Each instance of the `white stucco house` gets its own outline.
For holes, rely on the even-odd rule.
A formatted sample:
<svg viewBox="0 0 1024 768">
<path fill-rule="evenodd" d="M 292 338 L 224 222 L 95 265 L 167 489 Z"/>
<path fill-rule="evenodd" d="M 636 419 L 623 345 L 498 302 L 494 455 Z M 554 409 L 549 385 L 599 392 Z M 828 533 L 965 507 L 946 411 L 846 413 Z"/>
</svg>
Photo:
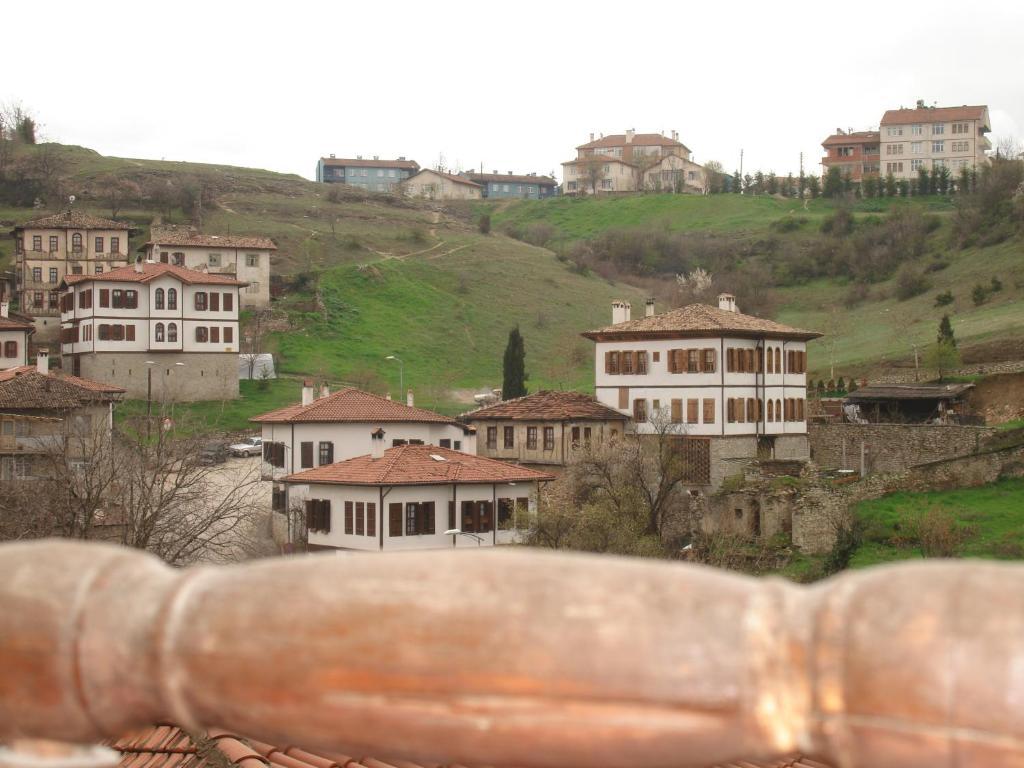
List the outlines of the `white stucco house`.
<svg viewBox="0 0 1024 768">
<path fill-rule="evenodd" d="M 366 434 L 371 445 L 369 454 L 288 475 L 284 480 L 291 509 L 300 504 L 304 507 L 308 549 L 387 551 L 489 546 L 514 543 L 535 512 L 541 485 L 555 477 L 540 471 L 432 445 L 403 445 L 385 448 L 386 430 L 378 429 Z"/>
<path fill-rule="evenodd" d="M 644 318 L 632 319 L 629 303 L 614 301 L 611 325 L 582 334 L 596 344 L 595 388 L 598 401 L 632 417 L 634 428 L 639 434 L 652 434 L 668 425 L 683 438 L 683 448 L 698 468 L 694 484 L 717 487 L 729 472 L 726 460 L 749 458 L 807 459 L 809 455 L 806 418 L 807 342 L 822 334 L 739 313 L 733 295 L 720 294 L 718 307 L 693 304 L 655 315 L 653 300 L 649 300 Z"/>
<path fill-rule="evenodd" d="M 9 302 L 3 301 L 0 305 L 0 370 L 10 369 L 28 365 L 28 355 L 29 337 L 34 332 L 35 328 L 32 318 L 11 313 Z"/>
</svg>

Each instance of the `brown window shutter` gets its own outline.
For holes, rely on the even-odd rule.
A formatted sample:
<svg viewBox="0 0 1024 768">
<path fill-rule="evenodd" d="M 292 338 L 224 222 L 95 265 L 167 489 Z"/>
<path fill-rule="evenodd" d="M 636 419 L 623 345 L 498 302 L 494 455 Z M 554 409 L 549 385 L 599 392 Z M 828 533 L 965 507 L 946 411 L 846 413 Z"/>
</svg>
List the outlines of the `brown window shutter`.
<svg viewBox="0 0 1024 768">
<path fill-rule="evenodd" d="M 796 400 L 797 408 L 797 421 L 804 421 L 804 399 L 800 398 Z"/>
<path fill-rule="evenodd" d="M 353 534 L 353 503 L 350 501 L 344 501 L 344 534 Z"/>
<path fill-rule="evenodd" d="M 453 530 L 457 528 L 456 515 L 456 501 L 448 501 L 448 529 Z"/>
<path fill-rule="evenodd" d="M 628 387 L 619 387 L 618 392 L 618 405 L 619 409 L 629 409 L 629 391 Z"/>
<path fill-rule="evenodd" d="M 711 424 L 715 423 L 715 400 L 712 398 L 707 398 L 703 400 L 703 420 L 705 424 Z"/>
<path fill-rule="evenodd" d="M 308 531 L 315 530 L 314 508 L 314 504 L 313 500 L 306 499 L 304 504 L 305 508 L 306 522 L 306 527 Z"/>
<path fill-rule="evenodd" d="M 669 349 L 666 354 L 666 365 L 668 373 L 675 373 L 676 370 L 675 365 L 675 350 Z"/>
<path fill-rule="evenodd" d="M 223 293 L 223 306 L 224 310 L 229 312 L 233 310 L 233 294 L 229 293 Z"/>
<path fill-rule="evenodd" d="M 763 372 L 764 364 L 764 348 L 759 348 L 755 350 L 755 372 L 759 373 Z"/>
<path fill-rule="evenodd" d="M 755 349 L 746 349 L 745 352 L 746 361 L 745 372 L 750 373 L 755 372 Z"/>
<path fill-rule="evenodd" d="M 355 505 L 355 535 L 361 536 L 364 535 L 365 527 L 365 502 L 357 502 Z"/>
<path fill-rule="evenodd" d="M 313 468 L 313 442 L 301 442 L 301 468 Z"/>
<path fill-rule="evenodd" d="M 101 308 L 105 308 L 109 307 L 110 299 L 109 300 L 110 293 L 109 289 L 101 288 L 99 291 L 99 304 Z"/>
<path fill-rule="evenodd" d="M 462 521 L 461 530 L 465 532 L 476 532 L 477 528 L 476 519 L 476 506 L 475 502 L 469 501 L 463 501 L 461 505 Z"/>
<path fill-rule="evenodd" d="M 691 398 L 687 400 L 687 423 L 693 424 L 698 423 L 699 415 L 699 400 L 695 398 Z"/>
<path fill-rule="evenodd" d="M 389 536 L 403 536 L 403 505 L 400 503 L 391 503 L 389 506 Z"/>
<path fill-rule="evenodd" d="M 493 530 L 493 501 L 485 501 L 480 503 L 480 532 L 487 533 Z"/>
<path fill-rule="evenodd" d="M 673 423 L 682 423 L 682 399 L 671 399 L 671 419 Z"/>
<path fill-rule="evenodd" d="M 321 505 L 322 515 L 321 524 L 321 528 L 325 533 L 329 533 L 331 529 L 331 504 L 330 500 L 322 500 Z"/>
<path fill-rule="evenodd" d="M 733 372 L 735 367 L 735 350 L 732 348 L 728 348 L 726 355 L 727 361 L 726 372 Z"/>
<path fill-rule="evenodd" d="M 611 352 L 606 350 L 605 355 L 605 374 L 612 374 L 611 365 Z"/>
<path fill-rule="evenodd" d="M 423 520 L 421 527 L 423 533 L 430 534 L 435 534 L 435 502 L 427 502 L 421 505 L 420 513 Z"/>
<path fill-rule="evenodd" d="M 633 357 L 633 370 L 634 374 L 642 374 L 646 372 L 645 367 L 641 361 L 643 353 L 639 351 L 635 351 L 632 353 Z"/>
<path fill-rule="evenodd" d="M 371 502 L 366 505 L 366 535 L 372 537 L 376 536 L 376 503 Z"/>
</svg>

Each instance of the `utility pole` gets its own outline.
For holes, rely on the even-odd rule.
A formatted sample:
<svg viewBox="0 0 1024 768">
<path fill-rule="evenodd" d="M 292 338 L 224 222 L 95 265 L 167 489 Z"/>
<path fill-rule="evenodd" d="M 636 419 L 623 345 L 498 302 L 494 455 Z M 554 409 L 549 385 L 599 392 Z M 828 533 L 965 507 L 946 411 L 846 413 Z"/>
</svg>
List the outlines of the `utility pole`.
<svg viewBox="0 0 1024 768">
<path fill-rule="evenodd" d="M 740 154 L 739 173 L 739 177 L 737 180 L 737 184 L 739 184 L 741 193 L 743 192 L 742 183 L 743 185 L 743 171 L 744 151 L 741 147 Z"/>
</svg>

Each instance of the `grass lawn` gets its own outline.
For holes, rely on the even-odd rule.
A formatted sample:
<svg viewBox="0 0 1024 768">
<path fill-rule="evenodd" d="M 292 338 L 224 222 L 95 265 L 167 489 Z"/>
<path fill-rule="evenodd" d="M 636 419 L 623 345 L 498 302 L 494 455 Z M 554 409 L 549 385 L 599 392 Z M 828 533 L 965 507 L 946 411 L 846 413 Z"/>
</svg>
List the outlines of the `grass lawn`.
<svg viewBox="0 0 1024 768">
<path fill-rule="evenodd" d="M 963 546 L 962 556 L 995 559 L 1018 559 L 1024 551 L 1024 478 L 1003 480 L 986 486 L 925 493 L 898 493 L 862 503 L 856 509 L 857 516 L 865 525 L 865 540 L 853 556 L 851 567 L 864 567 L 885 562 L 922 558 L 918 546 L 897 547 L 888 538 L 901 532 L 905 535 L 910 521 L 928 510 L 934 509 L 949 513 L 962 525 L 970 528 L 970 534 Z"/>
</svg>

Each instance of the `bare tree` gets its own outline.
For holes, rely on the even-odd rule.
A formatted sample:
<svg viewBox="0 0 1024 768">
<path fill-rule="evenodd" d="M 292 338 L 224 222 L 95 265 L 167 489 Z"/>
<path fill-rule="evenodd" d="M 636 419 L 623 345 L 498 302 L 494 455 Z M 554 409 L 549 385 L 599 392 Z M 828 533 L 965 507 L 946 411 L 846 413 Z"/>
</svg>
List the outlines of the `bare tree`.
<svg viewBox="0 0 1024 768">
<path fill-rule="evenodd" d="M 110 210 L 111 218 L 116 218 L 124 205 L 131 201 L 138 200 L 142 194 L 142 189 L 138 183 L 111 174 L 101 177 L 98 181 L 100 188 L 99 196 Z"/>
<path fill-rule="evenodd" d="M 272 317 L 272 309 L 267 308 L 255 311 L 252 320 L 246 331 L 244 339 L 247 350 L 240 355 L 248 368 L 248 376 L 250 380 L 255 378 L 255 371 L 259 358 L 263 351 L 263 340 L 268 325 Z"/>
<path fill-rule="evenodd" d="M 582 171 L 582 176 L 591 189 L 591 194 L 597 195 L 598 186 L 604 177 L 604 166 L 607 162 L 607 159 L 599 155 L 594 155 L 589 157 L 584 161 Z"/>
</svg>

